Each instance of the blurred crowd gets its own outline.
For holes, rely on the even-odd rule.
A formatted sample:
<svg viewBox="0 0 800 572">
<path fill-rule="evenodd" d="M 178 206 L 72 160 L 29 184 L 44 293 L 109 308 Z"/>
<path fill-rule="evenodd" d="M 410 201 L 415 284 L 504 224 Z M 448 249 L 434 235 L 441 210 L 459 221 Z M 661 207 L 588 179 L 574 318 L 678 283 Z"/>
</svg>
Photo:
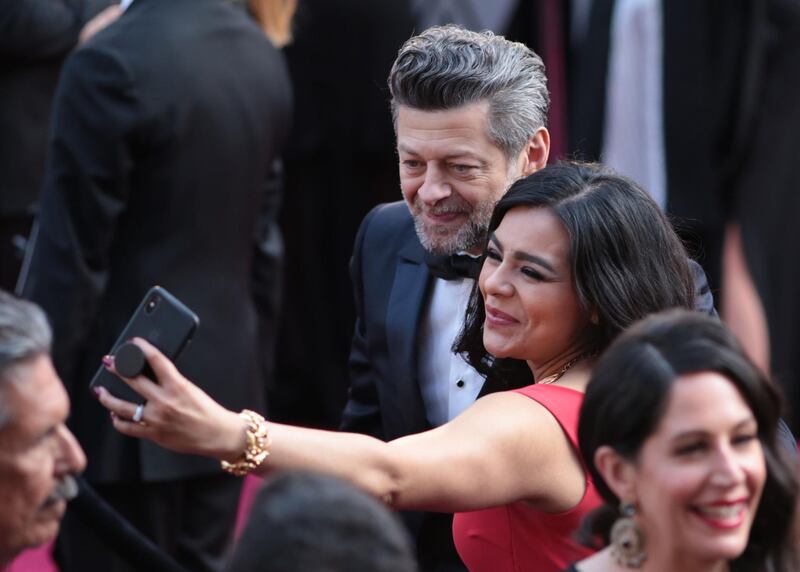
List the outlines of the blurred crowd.
<svg viewBox="0 0 800 572">
<path fill-rule="evenodd" d="M 600 163 L 643 189 L 668 219 L 692 260 L 689 303 L 654 303 L 643 315 L 672 307 L 694 307 L 720 319 L 737 339 L 718 343 L 720 355 L 741 351 L 757 369 L 741 374 L 720 365 L 673 366 L 676 378 L 709 369 L 727 375 L 760 428 L 777 426 L 780 447 L 792 450 L 800 427 L 800 305 L 794 214 L 800 213 L 792 167 L 800 158 L 792 136 L 800 124 L 800 2 L 793 0 L 379 0 L 0 0 L 0 288 L 36 304 L 48 319 L 21 354 L 1 348 L 17 342 L 15 320 L 35 323 L 36 309 L 0 312 L 0 375 L 34 359 L 37 379 L 61 379 L 67 395 L 47 386 L 60 404 L 54 418 L 61 440 L 55 477 L 60 496 L 41 486 L 44 505 L 91 496 L 121 531 L 108 536 L 95 505 L 67 510 L 53 551 L 60 570 L 411 570 L 465 570 L 451 539 L 452 518 L 404 512 L 405 531 L 381 506 L 341 482 L 303 473 L 272 481 L 259 496 L 236 556 L 229 560 L 242 480 L 220 471 L 213 452 L 132 438 L 112 423 L 87 386 L 147 289 L 159 283 L 200 315 L 198 332 L 177 365 L 182 373 L 228 411 L 253 410 L 273 423 L 363 433 L 387 442 L 447 425 L 481 395 L 534 383 L 526 365 L 524 382 L 508 387 L 517 370 L 491 369 L 504 361 L 488 352 L 469 364 L 451 351 L 477 295 L 491 296 L 473 269 L 449 283 L 433 257 L 477 254 L 487 266 L 486 228 L 499 232 L 505 212 L 491 216 L 496 202 L 510 185 L 562 160 Z M 457 83 L 457 70 L 433 54 L 418 86 L 407 87 L 401 55 L 434 48 L 406 40 L 449 23 L 464 31 L 490 31 L 539 54 L 526 74 L 541 75 L 542 117 L 518 148 L 490 131 L 489 148 L 508 162 L 502 182 L 487 188 L 486 205 L 458 193 L 465 180 L 412 172 L 440 142 L 426 135 L 468 129 L 475 114 L 440 124 L 435 112 L 454 113 L 493 97 L 452 94 L 495 78 L 476 75 Z M 605 520 L 635 518 L 625 512 L 623 461 L 596 453 L 621 435 L 591 444 L 570 433 L 567 443 L 585 456 L 587 478 L 601 483 L 596 501 L 620 509 Z M 575 374 L 587 360 L 586 381 L 610 339 L 537 371 L 526 353 L 502 355 L 529 363 L 536 381 Z M 766 441 L 767 500 L 796 501 L 791 465 Z M 319 565 L 312 532 L 259 545 L 259 534 L 274 527 L 342 530 L 318 552 L 330 567 Z M 484 206 L 486 221 L 472 216 L 476 241 L 446 242 L 451 216 Z M 750 556 L 789 571 L 793 555 L 747 553 L 732 570 L 748 570 Z M 461 511 L 462 502 L 388 502 L 391 508 Z M 664 322 L 714 338 L 717 326 L 673 317 Z M 774 383 L 785 405 L 773 411 L 755 386 Z M 32 547 L 56 534 L 45 525 L 19 546 Z M 482 119 L 526 114 L 520 107 L 482 111 Z M 478 35 L 458 39 L 463 53 L 483 49 Z M 334 473 L 313 462 L 286 461 L 286 467 Z M 385 558 L 354 564 L 372 543 Z M 303 520 L 307 512 L 336 513 L 341 520 Z M 595 309 L 586 326 L 604 328 L 607 316 Z M 610 570 L 602 560 L 579 565 L 579 571 Z M 641 317 L 631 310 L 616 328 L 615 335 Z M 595 539 L 615 534 L 597 518 Z M 424 224 L 429 202 L 441 228 Z M 631 423 L 631 430 L 650 435 L 656 428 Z M 612 248 L 634 251 L 645 243 L 623 243 Z M 20 301 L 5 294 L 0 303 L 15 308 Z M 582 305 L 590 297 L 575 275 Z M 0 552 L 0 566 L 19 551 Z M 308 554 L 304 563 L 281 553 Z M 270 558 L 286 564 L 254 567 Z"/>
</svg>

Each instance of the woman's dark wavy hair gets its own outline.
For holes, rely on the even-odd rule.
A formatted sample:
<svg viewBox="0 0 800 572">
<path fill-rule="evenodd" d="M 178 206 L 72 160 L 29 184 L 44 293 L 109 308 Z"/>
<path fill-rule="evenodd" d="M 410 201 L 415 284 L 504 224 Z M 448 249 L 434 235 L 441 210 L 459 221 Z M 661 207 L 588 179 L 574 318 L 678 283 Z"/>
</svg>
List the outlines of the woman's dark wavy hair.
<svg viewBox="0 0 800 572">
<path fill-rule="evenodd" d="M 488 230 L 489 236 L 497 229 L 507 212 L 518 207 L 550 209 L 562 222 L 570 237 L 570 260 L 573 284 L 584 312 L 595 312 L 599 320 L 597 327 L 587 334 L 587 341 L 595 350 L 602 350 L 622 331 L 646 315 L 673 307 L 692 308 L 694 299 L 694 284 L 684 247 L 658 206 L 636 183 L 597 164 L 565 162 L 549 166 L 513 184 L 495 207 Z M 504 389 L 528 385 L 534 381 L 529 368 L 523 359 L 494 359 L 483 346 L 484 303 L 476 284 L 470 298 L 464 327 L 454 346 L 454 351 L 462 353 L 470 364 L 485 375 L 492 389 Z"/>
<path fill-rule="evenodd" d="M 796 572 L 800 567 L 793 543 L 794 511 L 798 498 L 798 483 L 795 469 L 783 447 L 777 443 L 777 424 L 783 406 L 779 391 L 746 357 L 734 336 L 719 320 L 696 312 L 674 310 L 651 316 L 632 327 L 615 341 L 596 364 L 584 398 L 578 429 L 580 451 L 586 462 L 597 489 L 607 504 L 593 512 L 585 521 L 581 533 L 582 540 L 592 546 L 598 537 L 607 544 L 610 527 L 617 516 L 618 499 L 606 484 L 594 465 L 593 459 L 599 447 L 608 445 L 624 457 L 635 461 L 644 441 L 655 431 L 665 411 L 672 387 L 679 376 L 704 371 L 716 372 L 724 376 L 736 387 L 755 417 L 767 467 L 767 478 L 746 549 L 742 555 L 731 563 L 731 572 Z"/>
</svg>

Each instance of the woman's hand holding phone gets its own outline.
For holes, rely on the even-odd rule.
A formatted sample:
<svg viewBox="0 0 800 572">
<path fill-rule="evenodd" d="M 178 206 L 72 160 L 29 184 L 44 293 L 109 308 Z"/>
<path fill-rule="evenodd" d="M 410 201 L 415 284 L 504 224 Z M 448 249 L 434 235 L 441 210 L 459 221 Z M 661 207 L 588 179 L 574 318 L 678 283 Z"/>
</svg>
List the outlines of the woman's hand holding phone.
<svg viewBox="0 0 800 572">
<path fill-rule="evenodd" d="M 139 423 L 132 420 L 137 408 L 137 404 L 114 396 L 103 387 L 94 388 L 100 403 L 111 412 L 114 427 L 123 434 L 152 441 L 161 446 L 177 452 L 195 454 L 232 462 L 240 457 L 246 446 L 246 424 L 236 413 L 222 407 L 203 391 L 183 376 L 171 362 L 154 346 L 140 337 L 131 341 L 141 349 L 156 379 L 151 380 L 141 375 L 133 378 L 122 377 L 115 369 L 113 357 L 107 356 L 103 361 L 105 367 L 120 378 L 135 392 L 146 400 Z"/>
</svg>

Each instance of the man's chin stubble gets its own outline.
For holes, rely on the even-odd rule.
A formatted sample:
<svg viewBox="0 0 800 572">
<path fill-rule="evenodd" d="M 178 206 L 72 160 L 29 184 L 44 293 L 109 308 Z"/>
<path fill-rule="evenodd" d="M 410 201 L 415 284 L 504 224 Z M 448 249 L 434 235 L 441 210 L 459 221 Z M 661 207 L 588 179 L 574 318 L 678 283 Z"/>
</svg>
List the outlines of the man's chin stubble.
<svg viewBox="0 0 800 572">
<path fill-rule="evenodd" d="M 455 234 L 443 232 L 436 232 L 436 229 L 432 229 L 418 218 L 414 217 L 415 229 L 422 246 L 428 251 L 438 255 L 450 255 L 459 252 L 469 252 L 478 248 L 482 248 L 485 242 L 486 230 L 477 228 L 471 223 L 467 223 L 467 228 L 463 227 L 457 230 Z"/>
</svg>

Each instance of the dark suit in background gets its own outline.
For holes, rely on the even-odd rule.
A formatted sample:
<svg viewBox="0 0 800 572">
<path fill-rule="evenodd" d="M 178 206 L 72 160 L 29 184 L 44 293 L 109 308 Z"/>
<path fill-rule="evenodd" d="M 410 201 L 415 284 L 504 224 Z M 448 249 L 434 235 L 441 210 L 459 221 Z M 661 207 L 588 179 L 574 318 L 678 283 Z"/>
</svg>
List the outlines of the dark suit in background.
<svg viewBox="0 0 800 572">
<path fill-rule="evenodd" d="M 763 302 L 769 330 L 772 374 L 782 387 L 790 408 L 789 414 L 795 434 L 800 434 L 800 309 L 800 265 L 797 261 L 800 257 L 800 194 L 798 190 L 798 165 L 800 161 L 800 148 L 797 143 L 797 134 L 800 129 L 800 75 L 797 70 L 800 59 L 800 4 L 793 0 L 769 0 L 760 14 L 761 78 L 754 107 L 753 130 L 749 132 L 747 160 L 743 165 L 735 192 L 734 215 L 741 225 L 744 249 L 753 278 Z"/>
<path fill-rule="evenodd" d="M 725 221 L 729 215 L 740 170 L 748 152 L 746 138 L 753 128 L 755 96 L 758 92 L 763 72 L 763 0 L 711 0 L 703 3 L 690 0 L 669 0 L 661 3 L 663 54 L 663 125 L 667 188 L 667 210 L 674 219 L 677 231 L 695 253 L 706 271 L 712 288 L 720 288 L 722 241 Z M 608 64 L 614 0 L 593 0 L 590 24 L 585 40 L 576 51 L 570 76 L 569 139 L 571 148 L 581 158 L 599 160 L 602 150 Z"/>
<path fill-rule="evenodd" d="M 21 249 L 12 242 L 17 236 L 28 237 L 43 177 L 51 105 L 63 59 L 76 44 L 83 25 L 112 0 L 0 0 L 0 287 L 10 291 L 14 289 L 21 262 Z"/>
<path fill-rule="evenodd" d="M 800 355 L 797 351 L 800 317 L 797 290 L 800 279 L 796 262 L 798 203 L 796 164 L 799 160 L 795 135 L 800 124 L 796 103 L 800 89 L 797 61 L 800 50 L 800 7 L 794 0 L 715 0 L 711 1 L 671 0 L 662 2 L 663 34 L 663 115 L 669 213 L 674 217 L 679 233 L 698 254 L 714 290 L 721 286 L 721 254 L 725 224 L 732 221 L 740 223 L 747 262 L 763 304 L 769 329 L 772 373 L 788 397 L 790 424 L 796 433 L 800 427 Z M 582 157 L 596 159 L 601 153 L 609 47 L 609 32 L 615 0 L 594 0 L 588 39 L 578 52 L 572 76 L 570 110 L 570 142 Z"/>
<path fill-rule="evenodd" d="M 110 425 L 106 412 L 93 400 L 87 386 L 100 361 L 149 287 L 160 283 L 200 315 L 201 326 L 178 366 L 228 409 L 263 409 L 265 380 L 258 360 L 260 340 L 274 339 L 274 308 L 269 307 L 271 291 L 262 281 L 270 276 L 262 239 L 273 217 L 275 187 L 266 185 L 270 168 L 286 134 L 290 103 L 289 83 L 282 57 L 242 11 L 220 0 L 135 0 L 126 14 L 67 59 L 56 98 L 51 143 L 41 209 L 22 293 L 45 308 L 54 326 L 54 360 L 72 398 L 71 426 L 87 453 L 89 463 L 86 477 L 106 500 L 190 570 L 217 570 L 234 521 L 240 483 L 209 460 L 171 453 L 152 444 L 120 436 Z M 95 536 L 67 518 L 60 543 L 64 570 L 118 570 Z"/>
</svg>

